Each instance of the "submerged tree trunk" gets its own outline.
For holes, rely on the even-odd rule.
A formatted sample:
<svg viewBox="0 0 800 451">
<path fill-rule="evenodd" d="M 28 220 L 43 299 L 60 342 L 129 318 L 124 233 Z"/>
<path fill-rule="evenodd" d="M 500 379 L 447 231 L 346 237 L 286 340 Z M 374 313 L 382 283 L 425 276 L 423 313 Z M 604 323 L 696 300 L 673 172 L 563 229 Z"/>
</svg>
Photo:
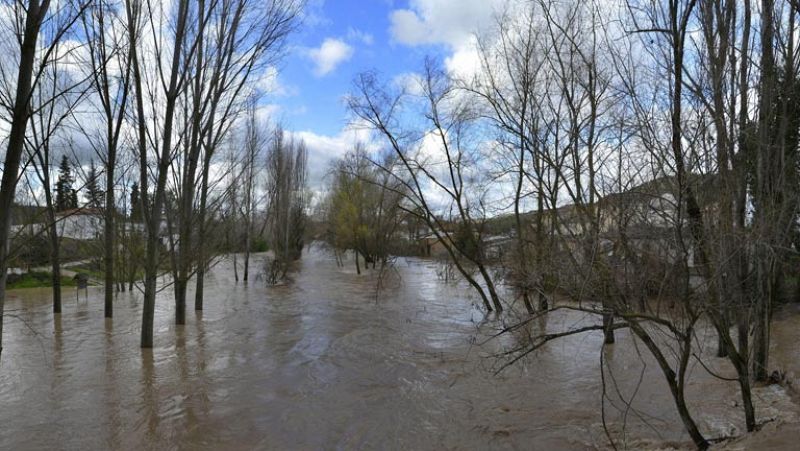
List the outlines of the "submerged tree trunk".
<svg viewBox="0 0 800 451">
<path fill-rule="evenodd" d="M 174 285 L 175 297 L 175 325 L 184 325 L 186 320 L 186 297 L 188 281 L 185 279 L 176 279 Z"/>
<path fill-rule="evenodd" d="M 0 221 L 0 356 L 2 352 L 3 316 L 6 289 L 11 221 L 11 215 L 6 213 L 11 212 L 15 195 L 22 154 L 25 142 L 25 133 L 29 116 L 29 108 L 31 96 L 34 62 L 37 50 L 37 39 L 50 2 L 45 0 L 41 3 L 37 0 L 28 1 L 21 42 L 19 60 L 19 66 L 16 83 L 16 90 L 9 133 L 8 137 L 2 177 L 0 184 L 0 211 L 4 212 Z"/>
<path fill-rule="evenodd" d="M 204 165 L 202 171 L 202 176 L 200 198 L 200 203 L 197 216 L 198 220 L 198 237 L 199 241 L 198 252 L 198 258 L 196 274 L 195 305 L 195 310 L 199 311 L 203 310 L 204 292 L 204 278 L 208 259 L 206 249 L 207 244 L 206 239 L 206 216 L 210 159 L 206 156 L 204 159 Z"/>
<path fill-rule="evenodd" d="M 245 245 L 244 257 L 243 270 L 243 282 L 248 283 L 249 272 L 250 252 L 250 236 L 249 232 L 246 232 Z"/>
<path fill-rule="evenodd" d="M 116 152 L 109 150 L 108 159 L 108 163 L 106 166 L 107 175 L 106 182 L 106 197 L 104 233 L 104 266 L 105 270 L 104 279 L 105 284 L 104 291 L 104 314 L 105 318 L 113 318 L 114 276 L 114 271 L 115 235 L 116 231 L 115 226 L 115 215 L 114 180 L 114 168 L 116 164 Z"/>
<path fill-rule="evenodd" d="M 684 388 L 686 364 L 690 355 L 690 349 L 684 346 L 691 346 L 691 335 L 688 341 L 683 343 L 684 347 L 681 350 L 680 360 L 681 370 L 677 372 L 670 366 L 669 362 L 658 346 L 641 326 L 633 322 L 630 327 L 632 332 L 641 340 L 650 351 L 655 358 L 665 377 L 678 412 L 686 430 L 697 448 L 701 450 L 706 450 L 710 445 L 706 438 L 703 436 L 689 410 L 685 400 L 685 392 Z"/>
<path fill-rule="evenodd" d="M 479 262 L 478 266 L 479 272 L 480 272 L 489 292 L 490 298 L 495 311 L 499 313 L 503 311 L 503 307 L 501 303 L 498 295 L 493 281 L 487 270 L 483 264 Z"/>
<path fill-rule="evenodd" d="M 758 142 L 755 161 L 754 214 L 754 228 L 758 234 L 758 239 L 754 253 L 756 284 L 753 375 L 756 380 L 765 381 L 768 377 L 770 325 L 771 310 L 774 299 L 775 266 L 774 253 L 779 251 L 777 245 L 782 232 L 780 223 L 784 182 L 784 138 L 781 132 L 785 132 L 779 125 L 779 77 L 774 45 L 776 34 L 774 19 L 775 0 L 761 0 L 761 26 L 760 41 L 765 44 L 761 46 L 758 124 Z"/>
<path fill-rule="evenodd" d="M 44 190 L 46 206 L 48 227 L 47 232 L 50 249 L 51 274 L 52 288 L 53 313 L 62 313 L 62 308 L 61 270 L 60 253 L 60 239 L 58 233 L 55 211 L 55 207 L 53 204 L 53 198 L 51 190 L 49 189 L 50 179 L 47 167 L 41 173 L 43 182 L 47 186 Z M 50 150 L 45 150 L 48 154 Z M 48 157 L 43 160 L 48 160 Z"/>
<path fill-rule="evenodd" d="M 60 254 L 60 244 L 55 222 L 51 222 L 49 236 L 50 234 L 50 242 L 51 252 L 50 250 L 51 267 L 53 307 L 53 313 L 62 313 L 62 307 L 61 273 Z"/>
<path fill-rule="evenodd" d="M 753 432 L 756 428 L 755 411 L 752 399 L 751 386 L 752 381 L 751 376 L 749 357 L 749 345 L 748 324 L 746 319 L 742 318 L 738 325 L 738 355 L 738 359 L 732 360 L 737 369 L 738 376 L 745 415 L 747 432 Z"/>
<path fill-rule="evenodd" d="M 718 330 L 717 335 L 717 352 L 716 356 L 720 358 L 729 357 L 729 352 L 726 343 L 726 339 L 724 333 Z"/>
<path fill-rule="evenodd" d="M 612 312 L 608 311 L 608 309 L 604 309 L 604 312 L 602 316 L 603 321 L 604 335 L 604 344 L 615 344 L 615 336 L 613 327 L 614 323 L 614 318 Z"/>
<path fill-rule="evenodd" d="M 769 257 L 761 256 L 757 264 L 758 292 L 759 301 L 756 307 L 753 347 L 753 375 L 755 380 L 760 381 L 766 381 L 769 376 L 769 350 L 772 307 L 775 295 L 774 284 L 770 277 L 774 272 L 774 268 L 770 268 Z"/>
<path fill-rule="evenodd" d="M 249 132 L 253 136 L 249 136 L 246 144 L 247 150 L 247 165 L 245 168 L 245 173 L 246 180 L 244 206 L 244 251 L 243 274 L 243 281 L 248 283 L 249 275 L 249 267 L 252 236 L 254 201 L 253 202 L 254 186 L 255 158 L 260 146 L 260 138 L 255 123 L 250 123 L 252 128 Z M 256 118 L 253 116 L 252 121 Z"/>
<path fill-rule="evenodd" d="M 145 289 L 142 316 L 141 348 L 149 348 L 153 346 L 153 329 L 157 279 L 158 273 L 160 221 L 165 201 L 167 174 L 171 160 L 173 129 L 176 102 L 178 95 L 178 80 L 181 64 L 188 13 L 188 0 L 179 0 L 177 18 L 169 81 L 165 94 L 164 124 L 162 135 L 163 139 L 157 164 L 157 174 L 152 206 L 149 210 L 145 266 Z M 144 125 L 143 93 L 141 80 L 134 28 L 129 14 L 129 33 L 131 34 L 132 60 L 134 64 L 134 76 L 136 87 L 139 118 L 140 178 L 143 199 L 147 198 L 147 181 L 150 167 L 147 162 L 147 154 Z"/>
<path fill-rule="evenodd" d="M 203 310 L 204 290 L 204 282 L 205 270 L 206 262 L 201 260 L 198 265 L 196 273 L 196 277 L 195 302 L 195 310 L 199 311 Z"/>
<path fill-rule="evenodd" d="M 179 244 L 175 285 L 176 325 L 185 325 L 186 298 L 193 257 L 192 238 L 195 214 L 195 183 L 201 151 L 202 110 L 204 106 L 202 97 L 206 97 L 203 84 L 204 66 L 204 41 L 205 17 L 200 16 L 199 23 L 197 47 L 195 59 L 196 71 L 194 75 L 191 105 L 192 110 L 191 115 L 187 120 L 187 126 L 191 131 L 190 136 L 184 157 L 183 176 L 178 202 L 179 234 Z M 198 9 L 201 15 L 206 15 L 204 0 L 198 0 Z M 203 264 L 195 259 L 195 264 Z"/>
</svg>

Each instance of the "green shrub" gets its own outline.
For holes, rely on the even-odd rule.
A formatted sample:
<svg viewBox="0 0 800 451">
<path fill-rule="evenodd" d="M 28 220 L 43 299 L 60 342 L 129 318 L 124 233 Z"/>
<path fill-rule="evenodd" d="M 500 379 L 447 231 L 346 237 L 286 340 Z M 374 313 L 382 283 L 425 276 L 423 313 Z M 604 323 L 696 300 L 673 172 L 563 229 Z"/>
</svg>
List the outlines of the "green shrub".
<svg viewBox="0 0 800 451">
<path fill-rule="evenodd" d="M 251 248 L 251 252 L 264 252 L 268 251 L 269 247 L 268 244 L 266 240 L 262 238 L 256 238 L 252 243 Z"/>
</svg>

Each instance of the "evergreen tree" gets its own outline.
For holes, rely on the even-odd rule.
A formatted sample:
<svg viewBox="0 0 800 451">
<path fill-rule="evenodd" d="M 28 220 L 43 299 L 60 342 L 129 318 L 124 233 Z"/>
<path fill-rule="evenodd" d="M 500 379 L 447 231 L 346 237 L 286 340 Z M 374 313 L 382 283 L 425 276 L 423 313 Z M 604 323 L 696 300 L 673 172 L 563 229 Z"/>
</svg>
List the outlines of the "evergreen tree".
<svg viewBox="0 0 800 451">
<path fill-rule="evenodd" d="M 60 161 L 58 178 L 55 186 L 56 198 L 55 207 L 57 211 L 62 211 L 74 208 L 77 208 L 77 193 L 72 187 L 75 180 L 72 171 L 72 167 L 67 156 L 65 154 Z"/>
<path fill-rule="evenodd" d="M 74 209 L 78 208 L 78 194 L 76 190 L 72 188 L 69 199 L 69 204 L 68 209 Z"/>
<path fill-rule="evenodd" d="M 88 207 L 98 209 L 102 208 L 104 201 L 104 192 L 98 187 L 98 176 L 97 169 L 93 160 L 92 159 L 89 172 L 87 179 L 86 190 L 85 198 L 86 196 Z"/>
<path fill-rule="evenodd" d="M 131 212 L 130 217 L 133 222 L 140 222 L 142 219 L 142 215 L 140 201 L 140 193 L 138 184 L 134 182 L 131 187 L 130 202 L 131 208 Z"/>
</svg>

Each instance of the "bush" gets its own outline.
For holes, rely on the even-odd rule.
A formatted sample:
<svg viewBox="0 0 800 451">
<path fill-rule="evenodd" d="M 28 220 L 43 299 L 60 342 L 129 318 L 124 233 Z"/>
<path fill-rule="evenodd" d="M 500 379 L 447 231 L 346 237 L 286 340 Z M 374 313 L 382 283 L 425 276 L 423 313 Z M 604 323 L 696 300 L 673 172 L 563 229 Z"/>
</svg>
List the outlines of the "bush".
<svg viewBox="0 0 800 451">
<path fill-rule="evenodd" d="M 265 252 L 269 250 L 269 247 L 267 242 L 266 239 L 262 238 L 256 238 L 252 243 L 251 248 L 251 252 Z"/>
</svg>

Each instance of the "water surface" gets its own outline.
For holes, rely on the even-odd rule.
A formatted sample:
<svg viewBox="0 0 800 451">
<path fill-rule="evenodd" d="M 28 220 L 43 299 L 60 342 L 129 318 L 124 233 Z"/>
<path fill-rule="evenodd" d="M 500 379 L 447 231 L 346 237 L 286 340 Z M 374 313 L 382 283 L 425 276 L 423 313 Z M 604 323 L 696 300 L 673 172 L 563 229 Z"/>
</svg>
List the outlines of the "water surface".
<svg viewBox="0 0 800 451">
<path fill-rule="evenodd" d="M 497 375 L 493 373 L 505 360 L 492 356 L 514 344 L 512 336 L 479 345 L 500 322 L 483 316 L 467 288 L 439 281 L 433 261 L 399 260 L 376 296 L 376 274 L 356 275 L 353 267 L 338 268 L 333 258 L 320 250 L 306 252 L 290 284 L 269 288 L 260 280 L 234 284 L 229 260 L 224 260 L 209 274 L 204 313 L 189 312 L 186 326 L 173 326 L 173 301 L 168 289 L 161 293 L 156 306 L 155 349 L 139 349 L 141 293 L 121 293 L 116 302 L 114 320 L 104 320 L 101 289 L 92 288 L 87 300 L 66 289 L 63 315 L 52 317 L 47 290 L 13 291 L 9 302 L 0 375 L 0 449 L 400 449 L 588 449 L 607 446 L 601 418 L 602 385 L 600 381 L 601 334 L 592 333 L 553 342 L 524 362 Z M 605 407 L 609 431 L 640 446 L 664 442 L 688 444 L 657 365 L 639 356 L 628 334 L 620 331 L 617 343 L 604 354 L 608 397 Z M 742 425 L 735 384 L 715 380 L 694 363 L 688 393 L 702 428 L 711 436 L 737 431 Z M 757 393 L 761 417 L 796 411 L 781 389 L 766 386 Z M 776 321 L 776 335 L 787 341 L 800 339 L 800 315 L 788 314 Z M 536 326 L 557 331 L 587 322 L 582 315 L 564 313 Z M 777 347 L 775 357 L 796 365 L 797 349 Z M 621 401 L 636 395 L 630 407 Z M 727 371 L 722 361 L 716 368 Z"/>
</svg>

